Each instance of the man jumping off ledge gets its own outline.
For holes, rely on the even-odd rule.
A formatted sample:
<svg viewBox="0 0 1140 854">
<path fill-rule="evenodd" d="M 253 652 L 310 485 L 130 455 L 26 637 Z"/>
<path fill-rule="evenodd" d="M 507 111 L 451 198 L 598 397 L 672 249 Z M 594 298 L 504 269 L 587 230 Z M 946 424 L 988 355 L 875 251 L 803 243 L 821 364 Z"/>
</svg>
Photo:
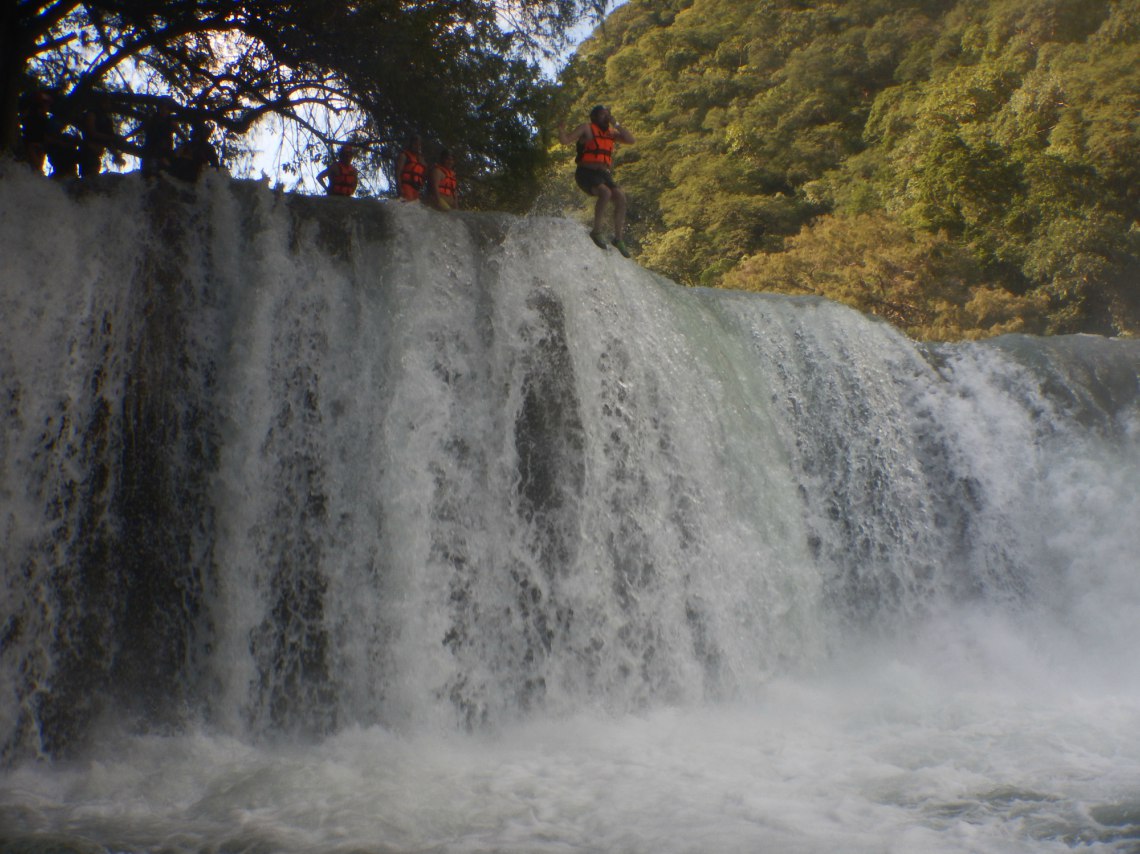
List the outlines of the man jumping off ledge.
<svg viewBox="0 0 1140 854">
<path fill-rule="evenodd" d="M 577 144 L 575 182 L 584 192 L 596 198 L 593 229 L 589 235 L 599 247 L 606 248 L 607 244 L 602 231 L 606 206 L 612 199 L 614 211 L 614 236 L 612 242 L 625 258 L 631 255 L 623 239 L 627 199 L 624 192 L 615 182 L 612 175 L 612 165 L 615 143 L 633 144 L 636 140 L 629 131 L 616 123 L 607 107 L 599 105 L 590 110 L 590 120 L 567 133 L 561 124 L 558 128 L 559 141 L 564 145 Z"/>
</svg>

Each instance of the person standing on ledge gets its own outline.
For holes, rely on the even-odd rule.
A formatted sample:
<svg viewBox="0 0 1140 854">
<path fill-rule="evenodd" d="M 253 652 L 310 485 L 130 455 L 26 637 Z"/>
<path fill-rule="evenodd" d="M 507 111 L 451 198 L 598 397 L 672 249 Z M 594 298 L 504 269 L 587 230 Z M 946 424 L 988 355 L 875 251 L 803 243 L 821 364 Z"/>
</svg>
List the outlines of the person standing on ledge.
<svg viewBox="0 0 1140 854">
<path fill-rule="evenodd" d="M 458 209 L 459 205 L 458 183 L 454 167 L 455 159 L 448 149 L 443 149 L 440 154 L 430 173 L 427 194 L 427 200 L 429 205 L 441 211 L 446 211 Z"/>
<path fill-rule="evenodd" d="M 626 257 L 631 257 L 623 238 L 627 200 L 624 192 L 613 179 L 612 166 L 615 143 L 633 144 L 636 140 L 627 129 L 619 125 L 605 106 L 597 105 L 590 111 L 589 122 L 582 124 L 569 133 L 560 125 L 558 129 L 559 142 L 564 145 L 576 144 L 577 148 L 575 180 L 580 189 L 596 198 L 593 229 L 589 235 L 600 248 L 608 247 L 602 231 L 606 207 L 612 201 L 614 214 L 614 236 L 611 243 Z"/>
<path fill-rule="evenodd" d="M 358 173 L 352 162 L 355 152 L 355 146 L 349 142 L 341 146 L 336 160 L 316 176 L 316 180 L 326 191 L 328 195 L 351 197 L 355 194 L 358 183 Z"/>
<path fill-rule="evenodd" d="M 159 99 L 154 113 L 145 122 L 143 126 L 144 138 L 141 155 L 141 166 L 143 175 L 148 178 L 153 178 L 161 172 L 169 171 L 172 164 L 177 127 L 174 115 L 174 100 L 165 96 Z"/>
<path fill-rule="evenodd" d="M 123 143 L 116 133 L 113 120 L 107 106 L 106 95 L 101 92 L 93 92 L 88 98 L 88 105 L 81 118 L 80 129 L 81 138 L 78 156 L 79 177 L 84 178 L 93 177 L 101 172 L 103 156 L 108 149 L 112 150 L 115 164 L 121 167 L 126 163 L 120 151 Z"/>
<path fill-rule="evenodd" d="M 423 160 L 422 138 L 418 134 L 410 137 L 405 148 L 396 159 L 395 171 L 398 184 L 398 192 L 399 198 L 405 201 L 418 201 L 422 194 L 426 182 L 427 168 Z"/>
</svg>

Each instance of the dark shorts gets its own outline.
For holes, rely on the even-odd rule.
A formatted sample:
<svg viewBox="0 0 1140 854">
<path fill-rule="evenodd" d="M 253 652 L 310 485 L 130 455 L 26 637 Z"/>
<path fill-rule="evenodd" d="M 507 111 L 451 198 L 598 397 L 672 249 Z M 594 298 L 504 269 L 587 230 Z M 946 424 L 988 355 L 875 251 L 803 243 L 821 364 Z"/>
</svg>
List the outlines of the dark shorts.
<svg viewBox="0 0 1140 854">
<path fill-rule="evenodd" d="M 579 188 L 589 195 L 593 195 L 594 188 L 601 184 L 603 184 L 611 189 L 616 189 L 617 186 L 611 174 L 608 170 L 597 169 L 583 166 L 577 166 L 575 174 L 575 181 Z"/>
</svg>

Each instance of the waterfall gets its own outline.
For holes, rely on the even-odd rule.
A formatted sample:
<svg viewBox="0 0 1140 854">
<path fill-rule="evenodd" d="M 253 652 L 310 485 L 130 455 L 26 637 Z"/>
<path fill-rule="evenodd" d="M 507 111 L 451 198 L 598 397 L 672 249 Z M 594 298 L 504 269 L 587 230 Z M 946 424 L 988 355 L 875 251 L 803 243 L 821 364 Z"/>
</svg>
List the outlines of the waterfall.
<svg viewBox="0 0 1140 854">
<path fill-rule="evenodd" d="M 196 187 L 119 175 L 67 189 L 7 165 L 0 177 L 0 401 L 0 536 L 4 583 L 0 604 L 0 737 L 5 762 L 82 756 L 111 731 L 157 736 L 206 730 L 245 745 L 318 742 L 375 727 L 386 733 L 492 733 L 590 714 L 615 718 L 748 702 L 781 684 L 825 672 L 854 647 L 904 649 L 933 625 L 965 626 L 959 614 L 1001 614 L 1022 622 L 1058 663 L 1074 649 L 1135 687 L 1140 536 L 1140 342 L 1080 336 L 1049 339 L 1009 336 L 982 343 L 919 345 L 886 325 L 824 300 L 685 289 L 591 244 L 580 226 L 564 219 L 436 211 L 392 201 L 305 198 L 210 174 Z"/>
</svg>

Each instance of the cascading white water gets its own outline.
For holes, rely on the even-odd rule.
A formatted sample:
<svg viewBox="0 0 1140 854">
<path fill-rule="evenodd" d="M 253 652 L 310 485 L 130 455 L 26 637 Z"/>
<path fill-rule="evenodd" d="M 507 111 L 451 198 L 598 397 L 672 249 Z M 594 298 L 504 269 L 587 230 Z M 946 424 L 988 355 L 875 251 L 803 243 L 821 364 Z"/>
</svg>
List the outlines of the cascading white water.
<svg viewBox="0 0 1140 854">
<path fill-rule="evenodd" d="M 597 248 L 568 220 L 432 212 L 416 205 L 291 197 L 213 175 L 195 188 L 123 178 L 68 193 L 8 165 L 0 178 L 0 392 L 0 534 L 3 552 L 0 842 L 18 850 L 211 851 L 1016 851 L 1140 849 L 1140 565 L 1140 345 L 1086 337 L 918 347 L 886 326 L 824 301 L 685 290 Z"/>
</svg>

